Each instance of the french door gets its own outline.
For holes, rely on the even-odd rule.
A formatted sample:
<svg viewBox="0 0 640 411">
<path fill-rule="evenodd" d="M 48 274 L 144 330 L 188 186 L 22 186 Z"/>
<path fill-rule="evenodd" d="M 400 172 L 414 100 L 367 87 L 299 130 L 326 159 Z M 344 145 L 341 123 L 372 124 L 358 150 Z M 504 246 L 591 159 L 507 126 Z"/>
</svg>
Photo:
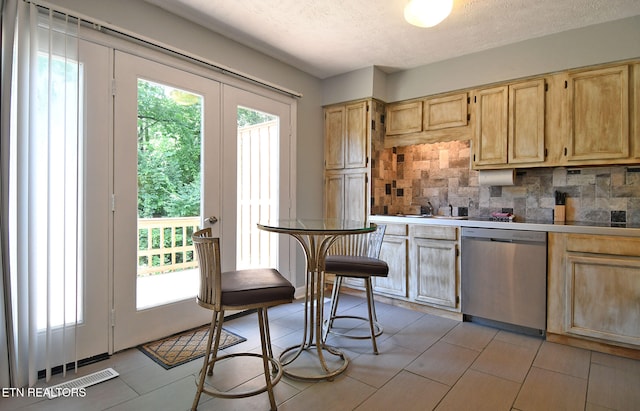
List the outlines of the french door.
<svg viewBox="0 0 640 411">
<path fill-rule="evenodd" d="M 211 320 L 210 312 L 199 307 L 194 300 L 197 289 L 197 266 L 185 264 L 193 260 L 193 255 L 172 253 L 175 245 L 186 248 L 191 234 L 202 226 L 201 214 L 214 216 L 220 213 L 220 176 L 216 169 L 217 158 L 220 148 L 220 83 L 139 57 L 116 51 L 115 56 L 114 153 L 114 291 L 112 321 L 115 351 L 203 324 Z M 219 225 L 213 224 L 213 234 L 219 236 Z M 189 176 L 186 167 L 198 167 Z M 191 122 L 189 127 L 181 128 L 183 122 Z M 166 202 L 184 196 L 171 204 Z"/>
<path fill-rule="evenodd" d="M 257 265 L 289 269 L 289 247 L 280 247 L 281 239 L 257 232 L 253 229 L 260 218 L 288 216 L 290 192 L 290 105 L 229 86 L 199 75 L 125 53 L 115 51 L 114 161 L 114 291 L 112 316 L 114 351 L 210 322 L 211 313 L 194 303 L 200 276 L 191 241 L 191 234 L 201 227 L 212 227 L 213 235 L 221 238 L 223 271 Z"/>
<path fill-rule="evenodd" d="M 230 201 L 222 202 L 222 212 L 225 217 L 221 222 L 222 237 L 227 239 L 234 245 L 228 245 L 233 251 L 222 256 L 223 266 L 239 269 L 258 267 L 276 267 L 295 285 L 292 271 L 295 246 L 289 237 L 258 230 L 257 224 L 262 221 L 290 218 L 293 213 L 294 162 L 292 138 L 292 104 L 227 85 L 223 85 L 223 130 L 222 157 L 223 193 Z M 229 259 L 225 265 L 225 257 Z"/>
</svg>

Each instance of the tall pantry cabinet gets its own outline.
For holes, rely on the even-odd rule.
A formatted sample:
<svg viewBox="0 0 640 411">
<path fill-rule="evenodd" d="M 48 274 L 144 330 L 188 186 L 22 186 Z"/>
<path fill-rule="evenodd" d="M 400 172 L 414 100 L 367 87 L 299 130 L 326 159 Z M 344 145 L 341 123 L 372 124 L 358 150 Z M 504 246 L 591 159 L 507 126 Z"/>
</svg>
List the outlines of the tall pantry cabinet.
<svg viewBox="0 0 640 411">
<path fill-rule="evenodd" d="M 382 147 L 384 135 L 384 104 L 374 99 L 366 99 L 324 107 L 324 214 L 325 218 L 331 218 L 367 221 L 370 213 L 371 183 L 371 156 L 376 147 Z"/>
</svg>

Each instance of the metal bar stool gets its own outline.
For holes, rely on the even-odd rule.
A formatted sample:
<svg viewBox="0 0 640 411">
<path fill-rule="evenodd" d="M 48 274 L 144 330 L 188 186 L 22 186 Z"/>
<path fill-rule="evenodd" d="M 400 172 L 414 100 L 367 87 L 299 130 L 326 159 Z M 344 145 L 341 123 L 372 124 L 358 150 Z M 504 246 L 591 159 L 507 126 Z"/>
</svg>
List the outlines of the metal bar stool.
<svg viewBox="0 0 640 411">
<path fill-rule="evenodd" d="M 387 277 L 389 270 L 388 264 L 384 261 L 380 260 L 379 256 L 385 231 L 386 225 L 379 224 L 376 231 L 372 233 L 346 236 L 338 240 L 331 248 L 325 262 L 325 273 L 336 274 L 330 304 L 330 314 L 325 322 L 323 331 L 325 341 L 328 333 L 332 333 L 349 338 L 360 339 L 371 339 L 374 354 L 378 354 L 376 337 L 382 334 L 383 330 L 377 319 L 372 288 L 372 277 Z M 340 288 L 344 277 L 359 278 L 364 280 L 367 302 L 368 318 L 357 316 L 337 314 Z M 334 320 L 346 318 L 361 320 L 369 322 L 370 336 L 360 336 L 347 333 L 341 333 L 333 330 Z"/>
<path fill-rule="evenodd" d="M 267 308 L 292 302 L 294 297 L 294 287 L 276 269 L 250 269 L 226 272 L 221 272 L 220 261 L 220 239 L 211 237 L 211 229 L 207 228 L 194 233 L 192 238 L 199 261 L 200 271 L 200 287 L 196 303 L 203 307 L 214 311 L 209 333 L 204 363 L 199 375 L 196 393 L 191 410 L 196 410 L 202 393 L 221 398 L 242 398 L 268 392 L 271 410 L 277 409 L 272 387 L 279 381 L 283 374 L 282 365 L 273 355 L 270 337 Z M 249 391 L 239 392 L 224 392 L 210 388 L 205 388 L 205 377 L 213 375 L 214 365 L 221 360 L 240 356 L 262 358 L 265 380 L 265 385 Z M 262 351 L 261 354 L 253 353 L 234 353 L 218 356 L 222 326 L 224 321 L 224 313 L 226 309 L 237 310 L 257 309 Z"/>
</svg>

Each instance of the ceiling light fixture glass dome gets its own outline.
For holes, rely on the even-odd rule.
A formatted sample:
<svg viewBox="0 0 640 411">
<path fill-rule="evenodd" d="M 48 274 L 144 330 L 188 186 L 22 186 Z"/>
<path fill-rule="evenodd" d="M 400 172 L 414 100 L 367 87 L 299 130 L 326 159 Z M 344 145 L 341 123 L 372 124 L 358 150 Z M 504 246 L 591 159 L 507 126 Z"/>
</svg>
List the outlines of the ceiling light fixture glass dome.
<svg viewBox="0 0 640 411">
<path fill-rule="evenodd" d="M 453 6 L 453 0 L 410 0 L 404 10 L 404 16 L 407 22 L 418 27 L 433 27 L 441 22 L 451 13 Z"/>
</svg>

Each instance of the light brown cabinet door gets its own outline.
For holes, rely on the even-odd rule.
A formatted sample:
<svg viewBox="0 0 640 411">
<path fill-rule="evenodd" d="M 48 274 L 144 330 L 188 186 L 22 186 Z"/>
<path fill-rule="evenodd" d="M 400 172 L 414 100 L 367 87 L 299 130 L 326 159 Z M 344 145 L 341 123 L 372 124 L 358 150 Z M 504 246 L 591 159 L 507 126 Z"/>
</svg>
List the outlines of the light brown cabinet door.
<svg viewBox="0 0 640 411">
<path fill-rule="evenodd" d="M 345 166 L 345 140 L 344 136 L 345 124 L 345 106 L 333 106 L 325 109 L 324 130 L 324 143 L 325 169 L 343 169 Z"/>
<path fill-rule="evenodd" d="M 359 170 L 345 174 L 344 207 L 344 218 L 348 220 L 353 220 L 366 221 L 369 215 L 368 198 L 368 169 L 359 169 Z"/>
<path fill-rule="evenodd" d="M 633 159 L 637 162 L 640 158 L 640 63 L 638 63 L 633 65 L 633 84 L 632 88 L 633 92 L 632 113 L 632 118 L 630 119 L 631 125 L 631 149 Z"/>
<path fill-rule="evenodd" d="M 640 264 L 640 238 L 632 237 L 581 234 L 549 233 L 548 254 L 549 258 L 547 331 L 554 334 L 586 338 L 581 342 L 588 345 L 588 341 L 604 342 L 608 344 L 640 347 Z"/>
<path fill-rule="evenodd" d="M 485 165 L 502 165 L 507 163 L 508 115 L 508 86 L 504 86 L 480 90 L 476 92 L 474 96 L 475 120 L 476 124 L 475 129 L 473 145 L 474 157 L 474 165 L 482 166 Z"/>
<path fill-rule="evenodd" d="M 451 226 L 417 225 L 410 225 L 410 253 L 409 257 L 410 263 L 409 271 L 410 299 L 416 302 L 439 306 L 439 308 L 458 308 L 459 270 L 458 241 L 458 228 Z"/>
<path fill-rule="evenodd" d="M 545 158 L 545 86 L 544 79 L 509 85 L 508 154 L 508 162 L 516 164 L 521 163 L 528 163 L 543 162 Z"/>
<path fill-rule="evenodd" d="M 411 248 L 412 270 L 411 277 L 415 279 L 415 285 L 411 287 L 415 293 L 414 299 L 418 302 L 423 302 L 447 307 L 456 308 L 457 304 L 457 285 L 456 243 L 452 241 L 435 240 L 420 238 L 413 238 Z"/>
<path fill-rule="evenodd" d="M 345 201 L 344 197 L 345 187 L 345 183 L 344 174 L 337 172 L 339 173 L 325 173 L 325 186 L 324 190 L 325 198 L 324 214 L 326 218 L 344 219 L 344 213 Z"/>
<path fill-rule="evenodd" d="M 461 127 L 467 125 L 467 92 L 454 95 L 424 100 L 423 127 L 425 131 L 442 129 L 454 127 Z"/>
<path fill-rule="evenodd" d="M 395 104 L 391 104 L 387 106 L 387 122 L 386 135 L 395 135 L 413 133 L 422 131 L 423 105 L 423 101 L 414 101 L 410 102 Z"/>
<path fill-rule="evenodd" d="M 346 118 L 344 144 L 344 168 L 362 168 L 367 166 L 368 156 L 368 150 L 369 142 L 367 128 L 367 102 L 359 102 L 361 103 L 350 104 L 345 107 L 345 114 Z"/>
<path fill-rule="evenodd" d="M 403 297 L 407 297 L 407 268 L 408 246 L 408 238 L 404 237 L 385 234 L 379 258 L 384 261 L 389 265 L 389 273 L 387 277 L 373 277 L 373 288 L 375 292 L 392 296 Z"/>
<path fill-rule="evenodd" d="M 369 147 L 369 142 L 367 126 L 367 101 L 352 104 L 333 106 L 325 108 L 324 115 L 325 169 L 333 170 L 349 168 L 361 168 L 367 166 Z"/>
<path fill-rule="evenodd" d="M 568 74 L 568 138 L 567 157 L 569 161 L 613 159 L 629 157 L 629 66 L 620 66 L 584 72 L 572 73 Z"/>
<path fill-rule="evenodd" d="M 566 276 L 567 292 L 565 325 L 567 333 L 576 334 L 636 345 L 640 346 L 640 301 L 638 297 L 640 278 L 640 262 L 636 258 L 601 255 L 587 255 L 568 253 L 567 258 Z"/>
</svg>

